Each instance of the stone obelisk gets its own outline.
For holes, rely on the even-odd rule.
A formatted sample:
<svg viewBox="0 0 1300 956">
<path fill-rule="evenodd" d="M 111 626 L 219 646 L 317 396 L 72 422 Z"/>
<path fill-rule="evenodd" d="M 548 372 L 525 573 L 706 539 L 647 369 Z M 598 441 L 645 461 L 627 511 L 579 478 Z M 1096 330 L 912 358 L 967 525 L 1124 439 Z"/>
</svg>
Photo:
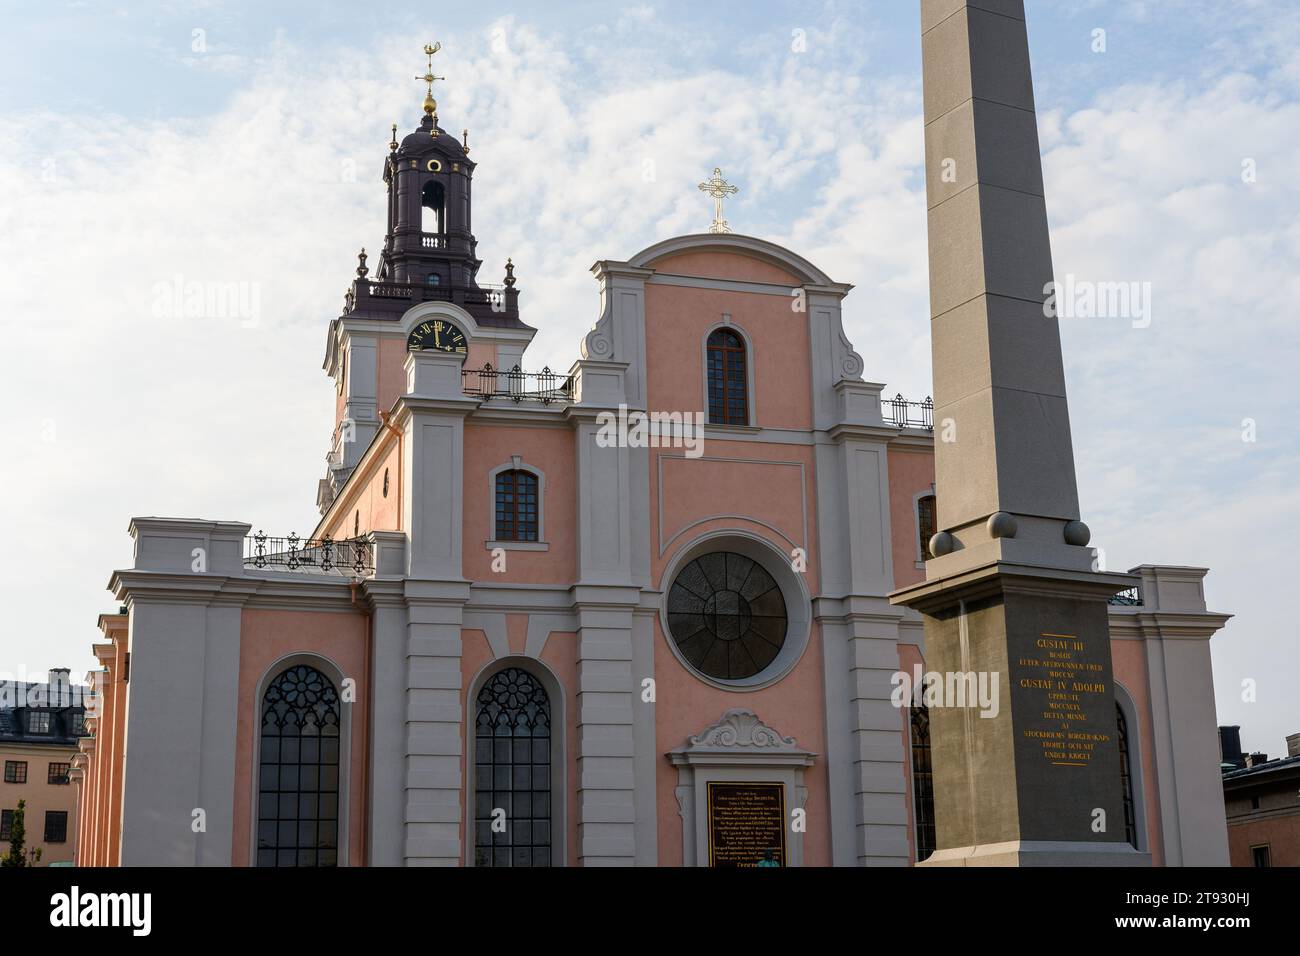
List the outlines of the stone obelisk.
<svg viewBox="0 0 1300 956">
<path fill-rule="evenodd" d="M 1142 865 L 1150 861 L 1126 842 L 1107 613 L 1108 598 L 1136 579 L 1096 571 L 1079 509 L 1058 324 L 1045 302 L 1053 276 L 1023 0 L 921 0 L 938 527 L 924 583 L 895 592 L 890 599 L 918 610 L 924 616 L 927 670 L 946 676 L 974 675 L 997 681 L 996 713 L 973 706 L 930 706 L 937 848 L 928 865 Z"/>
</svg>

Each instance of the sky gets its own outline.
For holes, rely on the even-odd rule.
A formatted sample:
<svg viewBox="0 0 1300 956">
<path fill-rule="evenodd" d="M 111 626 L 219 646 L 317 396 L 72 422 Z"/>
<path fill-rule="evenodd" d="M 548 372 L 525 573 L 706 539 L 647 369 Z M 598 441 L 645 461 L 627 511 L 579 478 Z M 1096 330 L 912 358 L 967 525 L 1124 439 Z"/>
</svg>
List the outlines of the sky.
<svg viewBox="0 0 1300 956">
<path fill-rule="evenodd" d="M 918 12 L 915 0 L 844 3 L 477 4 L 280 2 L 18 3 L 0 1 L 0 332 L 0 429 L 8 459 L 0 585 L 10 616 L 0 628 L 0 671 L 27 678 L 55 665 L 88 670 L 97 614 L 116 609 L 106 586 L 112 569 L 131 565 L 130 517 L 152 515 L 246 521 L 275 535 L 310 532 L 332 424 L 333 387 L 321 368 L 329 319 L 337 316 L 361 246 L 376 251 L 384 233 L 383 162 L 392 121 L 405 133 L 419 122 L 425 41 L 439 39 L 439 114 L 447 130 L 467 128 L 476 168 L 474 222 L 487 283 L 513 258 L 524 320 L 540 329 L 524 364 L 567 369 L 599 311 L 592 262 L 626 258 L 663 237 L 707 230 L 713 206 L 695 187 L 716 165 L 742 191 L 726 205 L 732 228 L 788 246 L 855 290 L 845 302 L 845 328 L 872 379 L 915 400 L 931 394 Z M 1152 563 L 1206 567 L 1209 608 L 1235 615 L 1212 643 L 1219 723 L 1241 725 L 1244 746 L 1277 755 L 1300 725 L 1291 541 L 1300 540 L 1296 398 L 1300 176 L 1300 6 L 1290 2 L 1185 0 L 1027 0 L 1027 10 L 1056 277 L 1140 283 L 1151 292 L 1146 319 L 1063 317 L 1061 325 L 1083 517 L 1111 570 Z M 189 311 L 169 291 L 191 282 L 240 290 L 231 308 Z"/>
</svg>

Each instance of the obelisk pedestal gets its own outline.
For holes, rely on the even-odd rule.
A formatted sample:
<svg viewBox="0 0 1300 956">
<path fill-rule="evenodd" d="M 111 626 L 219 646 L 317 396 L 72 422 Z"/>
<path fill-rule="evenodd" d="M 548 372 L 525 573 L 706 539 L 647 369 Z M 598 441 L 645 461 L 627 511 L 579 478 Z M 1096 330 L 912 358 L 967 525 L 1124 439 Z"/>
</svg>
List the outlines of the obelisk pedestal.
<svg viewBox="0 0 1300 956">
<path fill-rule="evenodd" d="M 924 582 L 890 596 L 924 615 L 927 670 L 944 675 L 998 675 L 997 708 L 931 707 L 930 719 L 938 848 L 928 865 L 1142 865 L 1150 861 L 1126 842 L 1106 602 L 1110 596 L 1135 582 L 1130 576 L 1096 572 L 1079 511 L 1059 331 L 1044 303 L 1053 275 L 1022 0 L 921 0 L 938 526 Z"/>
</svg>

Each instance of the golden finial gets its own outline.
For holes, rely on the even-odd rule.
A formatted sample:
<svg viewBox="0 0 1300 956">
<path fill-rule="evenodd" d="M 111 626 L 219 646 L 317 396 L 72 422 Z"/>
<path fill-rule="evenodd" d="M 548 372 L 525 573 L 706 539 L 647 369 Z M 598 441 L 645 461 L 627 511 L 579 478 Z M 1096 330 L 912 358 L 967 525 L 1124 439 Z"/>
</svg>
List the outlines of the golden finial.
<svg viewBox="0 0 1300 956">
<path fill-rule="evenodd" d="M 398 144 L 396 138 L 397 124 L 393 123 L 391 126 L 391 139 L 389 145 L 391 151 L 396 151 Z"/>
<path fill-rule="evenodd" d="M 437 120 L 437 103 L 432 94 L 433 81 L 445 80 L 445 77 L 434 75 L 432 68 L 432 56 L 442 48 L 440 42 L 424 45 L 424 51 L 429 59 L 425 75 L 416 75 L 416 79 L 426 82 L 427 90 L 423 106 L 425 114 L 432 118 L 436 136 Z"/>
<path fill-rule="evenodd" d="M 468 129 L 464 128 L 462 132 L 463 140 L 463 152 L 468 156 L 470 149 L 468 145 Z"/>
</svg>

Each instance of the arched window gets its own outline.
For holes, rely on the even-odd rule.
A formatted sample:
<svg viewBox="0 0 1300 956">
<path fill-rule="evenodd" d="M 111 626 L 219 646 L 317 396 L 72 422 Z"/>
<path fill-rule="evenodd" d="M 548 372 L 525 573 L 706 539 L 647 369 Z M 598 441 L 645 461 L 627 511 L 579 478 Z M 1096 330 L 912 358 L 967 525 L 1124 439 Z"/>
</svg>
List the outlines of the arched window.
<svg viewBox="0 0 1300 956">
<path fill-rule="evenodd" d="M 428 274 L 426 278 L 426 284 L 429 286 L 440 286 L 441 278 L 438 273 L 434 272 Z"/>
<path fill-rule="evenodd" d="M 1117 738 L 1119 749 L 1123 808 L 1126 840 L 1137 850 L 1138 844 L 1133 786 L 1133 780 L 1131 771 L 1127 724 L 1122 708 L 1117 702 Z"/>
<path fill-rule="evenodd" d="M 522 668 L 507 667 L 491 677 L 477 695 L 475 726 L 475 866 L 550 866 L 552 841 L 551 708 L 549 697 L 539 681 Z"/>
<path fill-rule="evenodd" d="M 707 341 L 707 386 L 710 424 L 748 425 L 746 355 L 744 342 L 738 333 L 726 328 L 720 328 L 710 334 Z"/>
<path fill-rule="evenodd" d="M 936 498 L 933 494 L 921 497 L 917 501 L 917 512 L 919 543 L 919 552 L 923 560 L 929 560 L 935 556 L 930 552 L 930 541 L 937 530 L 936 507 Z"/>
<path fill-rule="evenodd" d="M 537 542 L 539 538 L 538 531 L 539 497 L 537 476 L 532 472 L 520 469 L 500 471 L 495 478 L 495 540 Z"/>
<path fill-rule="evenodd" d="M 285 670 L 270 683 L 262 698 L 260 740 L 257 865 L 269 867 L 336 866 L 338 853 L 340 745 L 341 711 L 335 686 L 323 673 L 307 665 L 296 665 Z"/>
<path fill-rule="evenodd" d="M 422 232 L 439 234 L 444 233 L 445 190 L 443 185 L 435 180 L 431 180 L 424 185 L 422 192 Z"/>
<path fill-rule="evenodd" d="M 934 816 L 934 796 L 928 709 L 924 706 L 914 706 L 910 708 L 912 775 L 916 852 L 916 862 L 922 862 L 936 850 L 936 832 Z"/>
</svg>

